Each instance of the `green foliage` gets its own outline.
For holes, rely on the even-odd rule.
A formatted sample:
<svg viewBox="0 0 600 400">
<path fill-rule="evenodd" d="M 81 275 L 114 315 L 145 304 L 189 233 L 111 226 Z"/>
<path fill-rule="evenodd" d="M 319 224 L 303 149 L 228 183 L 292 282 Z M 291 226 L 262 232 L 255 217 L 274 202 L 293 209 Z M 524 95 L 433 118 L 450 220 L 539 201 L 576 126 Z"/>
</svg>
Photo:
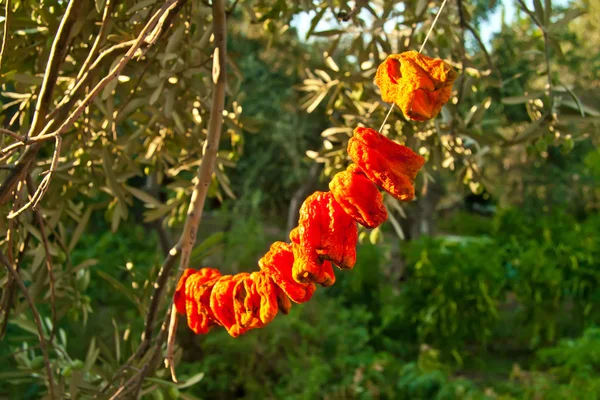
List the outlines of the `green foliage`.
<svg viewBox="0 0 600 400">
<path fill-rule="evenodd" d="M 498 317 L 497 303 L 502 300 L 504 281 L 502 270 L 502 252 L 498 250 L 494 243 L 487 240 L 455 242 L 449 240 L 425 238 L 417 242 L 412 243 L 407 252 L 407 281 L 402 288 L 399 301 L 405 313 L 404 322 L 414 326 L 419 341 L 443 349 L 446 354 L 452 354 L 457 362 L 461 363 L 460 350 L 468 343 L 485 344 L 490 338 Z"/>
</svg>

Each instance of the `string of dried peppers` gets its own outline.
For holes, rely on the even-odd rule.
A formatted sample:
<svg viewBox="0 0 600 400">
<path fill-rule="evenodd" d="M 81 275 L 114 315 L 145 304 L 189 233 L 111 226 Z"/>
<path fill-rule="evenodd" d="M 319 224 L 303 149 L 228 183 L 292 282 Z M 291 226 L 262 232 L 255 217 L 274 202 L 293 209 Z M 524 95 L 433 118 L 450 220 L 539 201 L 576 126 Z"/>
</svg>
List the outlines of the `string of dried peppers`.
<svg viewBox="0 0 600 400">
<path fill-rule="evenodd" d="M 369 228 L 376 228 L 388 218 L 378 186 L 398 200 L 409 201 L 414 198 L 414 181 L 425 160 L 409 148 L 394 142 L 370 128 L 357 127 L 348 144 L 348 154 L 353 163 L 345 170 L 335 175 L 329 185 L 330 192 L 316 192 L 309 196 L 301 206 L 298 226 L 290 234 L 290 243 L 276 242 L 259 262 L 260 271 L 226 276 L 214 268 L 188 269 L 182 274 L 175 291 L 174 302 L 177 312 L 187 316 L 188 326 L 197 334 L 205 334 L 214 326 L 223 326 L 231 336 L 236 337 L 252 329 L 265 327 L 280 311 L 287 315 L 291 307 L 291 302 L 302 303 L 311 299 L 317 285 L 330 286 L 335 283 L 334 264 L 341 269 L 352 269 L 356 261 L 357 223 Z M 374 83 L 380 88 L 383 101 L 397 104 L 408 119 L 422 121 L 434 118 L 451 96 L 452 84 L 458 74 L 441 59 L 432 59 L 414 51 L 392 54 L 378 67 Z"/>
</svg>

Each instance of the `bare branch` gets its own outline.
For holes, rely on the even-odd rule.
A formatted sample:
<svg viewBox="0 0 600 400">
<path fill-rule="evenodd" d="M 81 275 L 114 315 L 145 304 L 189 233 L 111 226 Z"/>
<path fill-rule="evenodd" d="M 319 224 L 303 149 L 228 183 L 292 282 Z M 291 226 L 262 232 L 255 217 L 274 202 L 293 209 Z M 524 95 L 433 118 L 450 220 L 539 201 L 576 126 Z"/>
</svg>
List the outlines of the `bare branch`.
<svg viewBox="0 0 600 400">
<path fill-rule="evenodd" d="M 30 296 L 24 283 L 16 270 L 8 260 L 4 254 L 5 253 L 0 252 L 0 260 L 5 266 L 21 290 L 32 312 L 38 333 L 40 344 L 42 350 L 46 372 L 48 377 L 50 399 L 55 399 L 54 390 L 54 381 L 45 338 L 40 315 L 31 296 Z"/>
<path fill-rule="evenodd" d="M 222 115 L 224 107 L 226 84 L 227 51 L 226 40 L 226 23 L 225 6 L 223 0 L 213 0 L 212 4 L 213 22 L 213 29 L 215 41 L 215 48 L 213 58 L 213 81 L 214 85 L 211 111 L 208 126 L 208 135 L 204 147 L 204 153 L 202 159 L 202 163 L 199 167 L 189 206 L 185 225 L 178 245 L 181 249 L 181 253 L 178 280 L 184 270 L 188 268 L 192 249 L 197 237 L 197 232 L 214 169 L 219 143 L 222 126 Z M 167 364 L 172 358 L 174 344 L 167 349 Z M 177 318 L 176 312 L 170 318 Z"/>
<path fill-rule="evenodd" d="M 23 143 L 25 142 L 25 138 L 24 138 L 20 135 L 7 129 L 1 128 L 0 129 L 0 133 L 5 134 L 12 137 L 17 140 Z"/>
</svg>

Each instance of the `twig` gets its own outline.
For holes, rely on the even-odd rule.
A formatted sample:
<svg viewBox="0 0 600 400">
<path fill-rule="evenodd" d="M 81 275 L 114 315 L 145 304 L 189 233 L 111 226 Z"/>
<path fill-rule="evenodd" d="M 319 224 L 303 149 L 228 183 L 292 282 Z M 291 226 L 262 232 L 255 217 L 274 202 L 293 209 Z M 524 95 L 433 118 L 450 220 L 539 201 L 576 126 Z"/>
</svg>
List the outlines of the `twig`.
<svg viewBox="0 0 600 400">
<path fill-rule="evenodd" d="M 23 143 L 25 142 L 25 138 L 18 134 L 7 129 L 1 128 L 0 129 L 0 133 L 5 134 L 12 137 L 17 140 Z"/>
<path fill-rule="evenodd" d="M 466 19 L 464 12 L 462 0 L 457 0 L 457 2 L 459 17 L 462 28 L 470 31 L 478 43 L 479 46 L 485 57 L 489 67 L 491 71 L 495 72 L 500 80 L 501 83 L 502 77 L 500 70 L 495 67 L 492 61 L 491 57 L 486 48 L 480 36 L 476 30 Z"/>
<path fill-rule="evenodd" d="M 55 399 L 54 390 L 54 381 L 50 362 L 49 358 L 40 315 L 30 295 L 29 294 L 25 285 L 18 273 L 5 256 L 4 253 L 0 252 L 0 260 L 6 267 L 21 290 L 32 312 L 38 333 L 39 337 L 40 345 L 43 355 L 45 367 L 48 378 L 50 399 Z"/>
<path fill-rule="evenodd" d="M 50 126 L 46 127 L 35 140 L 36 142 L 48 140 L 57 136 L 61 135 L 69 129 L 79 117 L 85 109 L 106 85 L 118 77 L 122 70 L 133 57 L 138 49 L 142 46 L 143 42 L 155 32 L 155 27 L 159 22 L 174 6 L 178 0 L 167 0 L 159 10 L 151 19 L 141 32 L 135 42 L 119 62 L 90 92 L 82 101 L 69 117 L 54 131 L 49 134 Z M 157 38 L 155 35 L 151 40 L 152 45 Z"/>
<path fill-rule="evenodd" d="M 3 289 L 3 296 L 0 302 L 0 309 L 4 314 L 2 325 L 0 328 L 0 340 L 4 337 L 6 330 L 10 313 L 12 299 L 14 295 L 14 290 L 15 290 L 13 277 L 9 275 L 9 280 Z M 27 233 L 19 251 L 19 257 L 15 260 L 16 270 L 18 272 L 20 268 L 20 264 L 23 259 L 26 250 L 30 239 L 32 235 L 29 233 Z"/>
<path fill-rule="evenodd" d="M 143 342 L 142 344 L 146 343 L 146 348 L 152 338 L 152 334 L 154 329 L 154 322 L 160 301 L 162 298 L 162 292 L 167 283 L 170 274 L 181 252 L 179 243 L 169 251 L 168 255 L 160 269 L 157 279 L 154 285 L 154 290 L 146 319 L 144 332 L 142 338 Z M 142 352 L 146 350 L 145 348 Z"/>
<path fill-rule="evenodd" d="M 96 55 L 103 39 L 110 19 L 110 15 L 114 7 L 116 0 L 106 0 L 104 8 L 100 30 L 97 35 L 91 49 L 78 74 L 75 81 L 79 81 L 83 75 L 87 70 L 90 64 Z"/>
<path fill-rule="evenodd" d="M 56 313 L 55 281 L 50 251 L 48 241 L 46 234 L 45 224 L 41 213 L 34 206 L 34 215 L 38 224 L 42 241 L 44 248 L 47 269 L 49 278 L 51 307 L 52 323 L 52 328 L 50 332 L 50 336 L 49 341 L 52 342 L 54 337 L 57 322 Z M 29 193 L 35 193 L 36 189 L 31 175 L 27 175 L 26 182 Z"/>
<path fill-rule="evenodd" d="M 337 15 L 338 20 L 340 20 L 346 22 L 350 20 L 353 16 L 359 13 L 362 8 L 367 2 L 367 0 L 356 0 L 355 3 L 354 7 L 347 13 L 344 11 L 340 11 Z"/>
<path fill-rule="evenodd" d="M 5 5 L 5 17 L 4 22 L 3 39 L 2 44 L 0 48 L 0 69 L 1 71 L 3 57 L 7 40 L 8 38 L 9 16 L 10 16 L 11 0 L 6 0 Z"/>
<path fill-rule="evenodd" d="M 226 39 L 226 23 L 225 6 L 223 0 L 213 0 L 212 4 L 213 24 L 215 47 L 213 58 L 213 70 L 212 74 L 214 86 L 212 98 L 212 104 L 208 127 L 208 135 L 204 147 L 204 153 L 202 159 L 202 163 L 198 169 L 195 185 L 193 190 L 183 231 L 178 245 L 181 249 L 181 253 L 178 280 L 182 273 L 189 265 L 191 251 L 196 239 L 198 227 L 214 169 L 219 143 L 222 126 L 222 114 L 224 106 L 226 83 L 227 52 Z M 167 348 L 167 357 L 165 362 L 169 364 L 172 376 L 175 380 L 174 364 L 168 362 L 173 358 L 174 343 Z M 177 313 L 171 313 L 171 319 L 177 318 Z M 168 334 L 173 335 L 173 331 Z"/>
<path fill-rule="evenodd" d="M 43 80 L 30 129 L 24 138 L 35 137 L 41 129 L 45 121 L 51 101 L 52 93 L 57 81 L 59 70 L 67 50 L 67 45 L 71 30 L 78 16 L 82 0 L 71 0 L 68 5 L 60 24 L 46 64 L 46 69 Z"/>
<path fill-rule="evenodd" d="M 552 114 L 553 102 L 554 104 L 553 91 L 553 85 L 551 75 L 550 55 L 549 44 L 548 46 L 549 39 L 547 31 L 544 25 L 526 5 L 523 0 L 518 0 L 519 4 L 527 14 L 531 17 L 535 24 L 539 27 L 542 32 L 544 40 L 545 56 L 545 60 L 547 72 L 547 95 L 549 96 L 550 104 L 550 111 Z"/>
<path fill-rule="evenodd" d="M 55 136 L 56 143 L 54 152 L 50 167 L 34 194 L 32 196 L 29 202 L 28 202 L 16 212 L 12 212 L 7 216 L 8 220 L 16 217 L 25 211 L 30 207 L 36 209 L 39 202 L 48 190 L 49 186 L 53 173 L 57 170 L 60 153 L 61 149 L 62 141 L 62 136 Z"/>
</svg>

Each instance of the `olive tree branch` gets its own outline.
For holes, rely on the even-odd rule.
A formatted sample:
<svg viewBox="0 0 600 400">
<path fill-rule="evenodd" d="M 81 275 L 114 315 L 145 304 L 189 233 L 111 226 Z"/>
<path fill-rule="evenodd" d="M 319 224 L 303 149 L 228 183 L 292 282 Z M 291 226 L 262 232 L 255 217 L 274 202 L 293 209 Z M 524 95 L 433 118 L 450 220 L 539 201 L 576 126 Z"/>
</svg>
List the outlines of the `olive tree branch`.
<svg viewBox="0 0 600 400">
<path fill-rule="evenodd" d="M 547 78 L 547 95 L 549 96 L 550 106 L 550 111 L 552 114 L 553 103 L 554 105 L 553 90 L 553 86 L 551 74 L 550 55 L 549 43 L 549 39 L 547 30 L 544 25 L 536 16 L 526 5 L 523 0 L 518 0 L 518 3 L 539 28 L 542 32 L 543 37 L 544 41 L 545 58 Z"/>
<path fill-rule="evenodd" d="M 212 4 L 213 24 L 213 29 L 215 41 L 215 49 L 213 55 L 213 66 L 212 75 L 214 87 L 212 97 L 212 103 L 208 126 L 208 135 L 204 145 L 202 163 L 198 170 L 183 231 L 176 247 L 181 249 L 181 254 L 177 279 L 181 276 L 182 272 L 189 267 L 191 251 L 196 240 L 197 233 L 209 187 L 212 177 L 220 140 L 226 87 L 227 50 L 226 39 L 227 30 L 224 0 L 213 0 Z M 165 366 L 170 367 L 172 378 L 176 382 L 175 372 L 173 362 L 174 342 L 172 338 L 176 331 L 172 329 L 168 331 L 169 343 L 165 360 Z M 163 286 L 154 293 L 160 298 Z M 171 312 L 171 320 L 178 317 L 176 312 Z M 168 276 L 170 271 L 163 271 Z"/>
<path fill-rule="evenodd" d="M 39 210 L 34 208 L 34 216 L 40 229 L 40 233 L 45 254 L 46 264 L 48 272 L 50 291 L 51 310 L 52 320 L 52 328 L 50 332 L 50 337 L 49 341 L 52 342 L 53 340 L 57 323 L 56 311 L 55 280 L 50 251 L 44 220 Z M 37 191 L 31 175 L 27 175 L 26 182 L 29 193 L 34 193 Z"/>
<path fill-rule="evenodd" d="M 3 252 L 0 252 L 0 260 L 5 266 L 21 290 L 32 312 L 38 333 L 41 348 L 43 355 L 46 372 L 48 377 L 49 391 L 50 398 L 55 400 L 54 387 L 54 381 L 45 338 L 40 315 L 23 281 L 16 270 L 6 257 Z"/>
<path fill-rule="evenodd" d="M 8 37 L 9 18 L 10 14 L 11 0 L 6 0 L 5 5 L 5 17 L 4 22 L 3 39 L 2 44 L 0 48 L 0 69 L 1 71 L 2 62 L 6 44 Z"/>
<path fill-rule="evenodd" d="M 70 32 L 78 17 L 82 0 L 71 0 L 68 5 L 60 24 L 46 64 L 46 69 L 37 102 L 34 111 L 33 121 L 29 130 L 24 138 L 35 137 L 41 129 L 45 121 L 49 108 L 54 88 L 56 84 L 61 64 L 66 54 Z"/>
<path fill-rule="evenodd" d="M 116 0 L 106 0 L 103 13 L 101 25 L 100 29 L 97 35 L 88 55 L 86 59 L 82 65 L 78 74 L 77 73 L 76 81 L 79 81 L 84 74 L 87 70 L 90 64 L 96 55 L 103 40 L 110 19 L 110 15 L 115 6 Z"/>
<path fill-rule="evenodd" d="M 120 61 L 89 93 L 80 103 L 72 113 L 54 132 L 48 133 L 54 124 L 47 124 L 45 128 L 35 137 L 29 140 L 33 142 L 39 142 L 55 138 L 56 144 L 51 166 L 31 200 L 22 208 L 17 213 L 9 215 L 9 218 L 13 218 L 21 213 L 31 206 L 36 206 L 44 195 L 48 188 L 53 173 L 56 169 L 58 162 L 62 140 L 61 135 L 68 131 L 102 89 L 118 76 L 127 63 L 131 60 L 144 41 L 148 40 L 149 44 L 153 44 L 158 37 L 158 33 L 155 28 L 160 28 L 170 10 L 177 4 L 178 0 L 167 0 L 159 10 L 150 20 L 140 33 L 137 39 Z"/>
<path fill-rule="evenodd" d="M 367 0 L 356 0 L 355 3 L 354 7 L 350 10 L 350 12 L 341 11 L 337 14 L 337 18 L 342 21 L 346 22 L 350 20 L 353 16 L 359 13 L 363 6 L 367 5 Z"/>
</svg>

